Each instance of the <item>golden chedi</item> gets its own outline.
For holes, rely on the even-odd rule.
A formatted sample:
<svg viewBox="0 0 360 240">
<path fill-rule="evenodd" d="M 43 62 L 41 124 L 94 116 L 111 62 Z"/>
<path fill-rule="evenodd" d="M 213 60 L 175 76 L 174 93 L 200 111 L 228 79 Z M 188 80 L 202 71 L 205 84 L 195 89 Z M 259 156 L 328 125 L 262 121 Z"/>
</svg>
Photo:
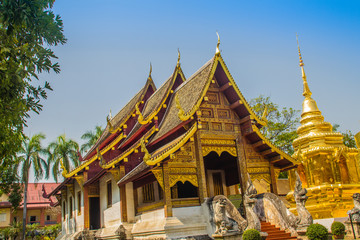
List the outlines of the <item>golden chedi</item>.
<svg viewBox="0 0 360 240">
<path fill-rule="evenodd" d="M 360 171 L 358 159 L 358 149 L 346 147 L 343 143 L 343 135 L 332 131 L 332 125 L 325 121 L 315 101 L 311 96 L 312 94 L 309 88 L 304 70 L 304 66 L 299 48 L 300 67 L 301 67 L 303 83 L 303 95 L 305 98 L 302 105 L 301 124 L 297 131 L 298 137 L 293 141 L 294 153 L 293 157 L 297 160 L 298 167 L 297 170 L 305 187 L 307 188 L 309 198 L 306 204 L 306 207 L 312 215 L 314 219 L 344 217 L 347 217 L 347 211 L 353 207 L 352 194 L 360 191 Z M 292 193 L 287 194 L 287 199 L 291 205 L 290 211 L 295 212 L 296 208 Z M 290 174 L 290 185 L 293 189 L 295 179 L 294 170 Z"/>
</svg>

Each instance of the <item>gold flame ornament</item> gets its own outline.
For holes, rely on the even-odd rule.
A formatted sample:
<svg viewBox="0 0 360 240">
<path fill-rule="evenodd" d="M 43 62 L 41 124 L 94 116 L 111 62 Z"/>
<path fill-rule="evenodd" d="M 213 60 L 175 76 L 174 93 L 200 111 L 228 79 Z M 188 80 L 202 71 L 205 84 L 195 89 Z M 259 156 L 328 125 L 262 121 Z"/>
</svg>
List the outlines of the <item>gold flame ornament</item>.
<svg viewBox="0 0 360 240">
<path fill-rule="evenodd" d="M 140 143 L 141 145 L 141 152 L 145 153 L 144 157 L 143 158 L 144 162 L 147 162 L 149 159 L 150 161 L 151 155 L 148 151 L 145 145 L 145 142 L 143 138 Z"/>
</svg>

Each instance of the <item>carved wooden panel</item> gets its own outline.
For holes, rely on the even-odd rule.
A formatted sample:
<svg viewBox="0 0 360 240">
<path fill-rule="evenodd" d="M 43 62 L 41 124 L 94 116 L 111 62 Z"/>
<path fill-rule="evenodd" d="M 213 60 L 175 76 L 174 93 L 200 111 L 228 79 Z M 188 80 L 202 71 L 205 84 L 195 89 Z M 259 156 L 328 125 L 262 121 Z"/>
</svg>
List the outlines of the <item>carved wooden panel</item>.
<svg viewBox="0 0 360 240">
<path fill-rule="evenodd" d="M 201 122 L 202 129 L 205 130 L 209 130 L 209 123 L 207 122 Z"/>
<path fill-rule="evenodd" d="M 229 119 L 231 118 L 230 111 L 231 110 L 225 109 L 219 109 L 217 110 L 218 118 L 221 119 Z"/>
<path fill-rule="evenodd" d="M 215 92 L 208 92 L 206 95 L 208 99 L 208 103 L 215 104 L 220 104 L 219 94 Z"/>
<path fill-rule="evenodd" d="M 97 184 L 93 184 L 95 185 L 90 185 L 88 188 L 88 195 L 91 196 L 98 196 L 100 193 L 99 189 L 99 185 Z"/>
<path fill-rule="evenodd" d="M 205 118 L 213 118 L 214 116 L 214 114 L 213 109 L 209 108 L 203 108 L 201 111 L 201 116 Z"/>
<path fill-rule="evenodd" d="M 222 124 L 220 123 L 212 123 L 212 129 L 216 131 L 222 131 Z"/>
<path fill-rule="evenodd" d="M 234 125 L 232 124 L 225 123 L 225 131 L 234 131 Z"/>
</svg>

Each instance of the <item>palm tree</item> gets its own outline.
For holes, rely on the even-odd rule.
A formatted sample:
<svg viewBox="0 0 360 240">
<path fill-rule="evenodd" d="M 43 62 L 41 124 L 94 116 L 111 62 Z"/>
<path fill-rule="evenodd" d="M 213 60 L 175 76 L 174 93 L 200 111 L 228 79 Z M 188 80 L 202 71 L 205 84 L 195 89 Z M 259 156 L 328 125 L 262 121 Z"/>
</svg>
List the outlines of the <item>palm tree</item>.
<svg viewBox="0 0 360 240">
<path fill-rule="evenodd" d="M 96 126 L 95 129 L 95 131 L 88 131 L 84 134 L 81 137 L 81 139 L 88 141 L 82 145 L 81 148 L 81 152 L 83 153 L 85 152 L 93 146 L 100 137 L 102 134 L 104 129 L 100 126 Z"/>
<path fill-rule="evenodd" d="M 65 134 L 64 134 L 57 137 L 56 141 L 50 143 L 47 149 L 48 159 L 48 163 L 49 167 L 52 163 L 53 164 L 52 171 L 53 176 L 56 182 L 59 174 L 59 170 L 60 160 L 62 160 L 65 167 L 68 172 L 70 171 L 70 167 L 72 163 L 76 168 L 79 164 L 79 157 L 78 155 L 79 147 L 78 143 L 70 139 L 66 139 L 66 138 Z"/>
<path fill-rule="evenodd" d="M 45 160 L 40 156 L 45 152 L 41 145 L 41 140 L 45 139 L 45 135 L 40 133 L 33 136 L 31 138 L 25 137 L 22 143 L 21 149 L 16 156 L 19 162 L 21 167 L 21 171 L 22 181 L 24 184 L 24 193 L 23 216 L 23 222 L 22 235 L 23 235 L 22 239 L 25 239 L 26 227 L 27 202 L 27 193 L 29 177 L 29 171 L 32 165 L 34 171 L 35 181 L 36 182 L 44 176 L 44 167 L 45 169 L 45 177 L 48 178 L 48 166 Z"/>
</svg>

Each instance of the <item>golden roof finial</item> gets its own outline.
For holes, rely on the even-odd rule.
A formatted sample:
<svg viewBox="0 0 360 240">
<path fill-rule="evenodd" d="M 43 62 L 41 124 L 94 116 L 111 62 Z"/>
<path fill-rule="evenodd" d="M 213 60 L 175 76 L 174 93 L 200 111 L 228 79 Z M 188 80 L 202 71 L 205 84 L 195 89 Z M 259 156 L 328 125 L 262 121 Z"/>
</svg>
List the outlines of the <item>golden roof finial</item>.
<svg viewBox="0 0 360 240">
<path fill-rule="evenodd" d="M 180 52 L 178 47 L 178 55 L 177 66 L 179 69 L 180 65 Z"/>
<path fill-rule="evenodd" d="M 219 46 L 220 44 L 220 38 L 218 32 L 216 32 L 217 36 L 218 36 L 218 40 L 216 50 L 216 54 L 220 54 Z"/>
<path fill-rule="evenodd" d="M 299 66 L 301 67 L 303 83 L 303 96 L 306 97 L 311 97 L 312 93 L 309 88 L 306 77 L 304 69 L 304 65 L 301 53 L 299 43 L 298 36 L 296 33 L 297 42 L 298 46 L 299 58 L 300 62 Z"/>
<path fill-rule="evenodd" d="M 152 65 L 150 61 L 150 69 L 148 79 L 152 78 L 151 77 L 152 69 Z"/>
</svg>

